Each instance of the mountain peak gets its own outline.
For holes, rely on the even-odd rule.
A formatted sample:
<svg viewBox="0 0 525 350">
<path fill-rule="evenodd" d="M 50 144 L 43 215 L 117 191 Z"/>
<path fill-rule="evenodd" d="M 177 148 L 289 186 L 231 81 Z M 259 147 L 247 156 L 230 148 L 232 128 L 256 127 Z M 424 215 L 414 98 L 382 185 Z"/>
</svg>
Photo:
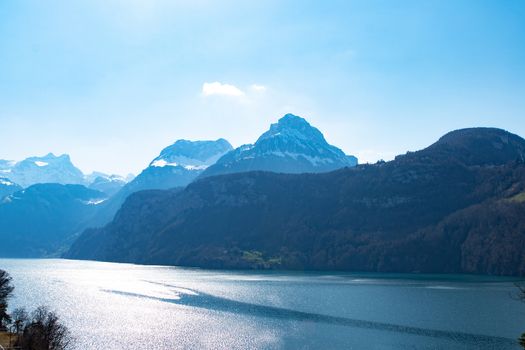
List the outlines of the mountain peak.
<svg viewBox="0 0 525 350">
<path fill-rule="evenodd" d="M 49 153 L 43 156 L 33 156 L 25 159 L 28 160 L 32 160 L 30 161 L 37 160 L 43 160 L 60 161 L 71 162 L 71 157 L 67 154 L 62 154 L 58 156 L 53 153 L 54 152 L 49 152 Z"/>
<path fill-rule="evenodd" d="M 66 153 L 56 157 L 53 153 L 49 153 L 42 157 L 36 156 L 27 158 L 13 165 L 9 170 L 9 178 L 23 187 L 27 187 L 37 183 L 49 183 L 72 184 L 82 184 L 84 180 L 84 176 L 82 172 L 72 164 L 70 157 Z"/>
<path fill-rule="evenodd" d="M 427 159 L 441 160 L 454 159 L 468 166 L 499 165 L 514 161 L 525 161 L 525 140 L 519 136 L 502 129 L 483 127 L 478 127 L 474 128 L 468 128 L 451 131 L 440 138 L 432 145 L 420 151 L 408 154 L 408 159 L 423 156 Z M 399 160 L 405 156 L 398 156 Z"/>
<path fill-rule="evenodd" d="M 510 142 L 513 143 L 517 142 L 523 144 L 525 142 L 522 138 L 503 129 L 487 127 L 477 127 L 473 128 L 468 128 L 460 129 L 449 132 L 441 137 L 435 144 L 446 144 L 459 146 L 460 145 L 466 145 L 476 141 L 482 140 L 488 142 L 501 142 L 506 144 Z"/>
<path fill-rule="evenodd" d="M 342 150 L 329 144 L 319 130 L 308 123 L 304 118 L 291 114 L 286 114 L 270 126 L 269 130 L 262 134 L 254 144 L 244 145 L 227 154 L 218 160 L 216 164 L 206 170 L 203 176 L 207 176 L 226 173 L 260 170 L 287 173 L 310 173 L 331 171 L 344 167 L 357 165 L 356 157 L 347 157 Z"/>
<path fill-rule="evenodd" d="M 310 125 L 307 121 L 307 120 L 299 116 L 295 115 L 291 113 L 287 113 L 282 117 L 278 120 L 278 124 L 294 126 L 295 125 L 305 125 L 310 126 Z"/>
<path fill-rule="evenodd" d="M 306 119 L 289 113 L 279 119 L 277 123 L 271 124 L 270 128 L 267 132 L 263 133 L 257 141 L 256 144 L 263 140 L 276 137 L 300 140 L 306 140 L 310 142 L 321 143 L 326 143 L 323 134 L 316 128 L 310 125 Z"/>
</svg>

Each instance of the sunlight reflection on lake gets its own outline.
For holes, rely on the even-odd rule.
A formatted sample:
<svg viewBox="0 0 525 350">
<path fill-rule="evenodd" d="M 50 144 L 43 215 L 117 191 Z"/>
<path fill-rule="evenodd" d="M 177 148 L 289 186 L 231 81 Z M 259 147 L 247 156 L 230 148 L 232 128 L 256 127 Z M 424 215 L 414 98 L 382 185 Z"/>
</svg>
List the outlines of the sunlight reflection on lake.
<svg viewBox="0 0 525 350">
<path fill-rule="evenodd" d="M 12 274 L 16 296 L 11 300 L 10 309 L 21 306 L 31 309 L 43 304 L 58 312 L 75 337 L 75 349 L 204 349 L 312 348 L 435 349 L 519 349 L 515 340 L 525 328 L 525 306 L 510 296 L 516 290 L 511 279 L 470 276 L 399 275 L 323 273 L 216 271 L 170 267 L 62 260 L 0 260 L 0 267 Z"/>
</svg>

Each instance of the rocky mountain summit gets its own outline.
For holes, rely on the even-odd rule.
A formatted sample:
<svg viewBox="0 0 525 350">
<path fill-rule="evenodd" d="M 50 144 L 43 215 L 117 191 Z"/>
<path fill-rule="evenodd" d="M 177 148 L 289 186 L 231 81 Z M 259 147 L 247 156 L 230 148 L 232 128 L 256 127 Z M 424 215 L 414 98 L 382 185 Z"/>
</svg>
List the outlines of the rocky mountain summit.
<svg viewBox="0 0 525 350">
<path fill-rule="evenodd" d="M 84 184 L 84 174 L 76 167 L 72 163 L 69 155 L 65 154 L 56 157 L 53 152 L 41 157 L 29 157 L 19 162 L 7 161 L 2 161 L 2 166 L 0 166 L 3 176 L 8 178 L 12 181 L 23 187 L 28 187 L 34 184 L 41 183 L 76 184 Z"/>
<path fill-rule="evenodd" d="M 351 167 L 357 165 L 357 158 L 347 155 L 337 147 L 328 144 L 323 135 L 318 129 L 310 125 L 305 119 L 288 113 L 276 123 L 271 125 L 269 130 L 262 134 L 254 144 L 243 145 L 219 159 L 217 163 L 205 170 L 201 177 L 231 173 L 262 170 L 283 173 L 313 173 L 326 172 L 345 167 Z"/>
</svg>

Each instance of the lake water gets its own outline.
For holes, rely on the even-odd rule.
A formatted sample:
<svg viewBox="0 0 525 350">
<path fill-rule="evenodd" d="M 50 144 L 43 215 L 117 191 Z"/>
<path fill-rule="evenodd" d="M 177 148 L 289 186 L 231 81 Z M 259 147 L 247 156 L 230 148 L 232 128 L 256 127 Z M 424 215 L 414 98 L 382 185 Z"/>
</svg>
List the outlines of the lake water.
<svg viewBox="0 0 525 350">
<path fill-rule="evenodd" d="M 77 349 L 296 349 L 520 349 L 515 340 L 525 329 L 525 305 L 511 297 L 516 291 L 512 280 L 477 276 L 399 275 L 334 273 L 259 272 L 215 271 L 170 267 L 61 260 L 0 260 L 0 268 L 12 274 L 16 296 L 11 300 L 10 307 L 24 306 L 30 309 L 43 304 L 56 311 L 72 332 Z"/>
</svg>

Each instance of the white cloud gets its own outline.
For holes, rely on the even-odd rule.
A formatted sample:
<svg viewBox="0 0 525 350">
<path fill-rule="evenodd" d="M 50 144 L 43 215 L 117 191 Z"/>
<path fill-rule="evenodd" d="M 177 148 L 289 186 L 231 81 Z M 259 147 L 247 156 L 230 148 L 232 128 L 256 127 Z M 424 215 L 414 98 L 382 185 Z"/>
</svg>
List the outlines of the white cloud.
<svg viewBox="0 0 525 350">
<path fill-rule="evenodd" d="M 235 86 L 228 84 L 223 84 L 219 82 L 206 83 L 206 81 L 202 87 L 202 94 L 205 96 L 217 95 L 236 96 L 243 96 L 244 92 Z"/>
<path fill-rule="evenodd" d="M 251 87 L 251 89 L 257 92 L 265 92 L 267 90 L 266 86 L 256 84 L 252 84 Z"/>
</svg>

